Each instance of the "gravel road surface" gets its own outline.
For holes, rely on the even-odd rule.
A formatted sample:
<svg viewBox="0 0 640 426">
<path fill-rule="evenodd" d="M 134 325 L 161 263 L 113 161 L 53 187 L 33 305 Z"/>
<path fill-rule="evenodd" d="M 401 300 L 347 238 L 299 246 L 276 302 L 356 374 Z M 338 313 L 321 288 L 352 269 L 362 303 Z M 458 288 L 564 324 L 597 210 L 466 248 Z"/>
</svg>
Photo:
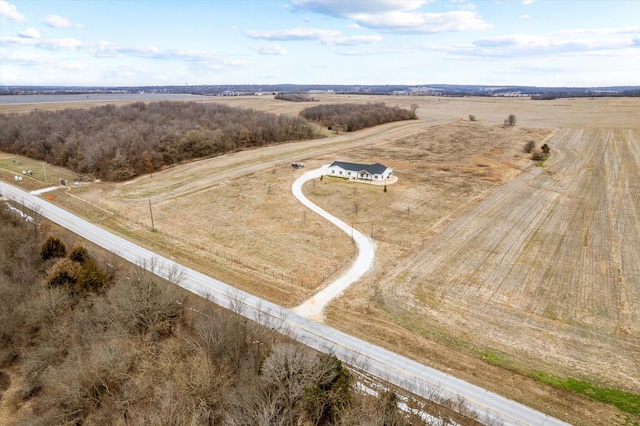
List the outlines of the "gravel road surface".
<svg viewBox="0 0 640 426">
<path fill-rule="evenodd" d="M 312 297 L 293 309 L 299 315 L 318 321 L 322 321 L 324 308 L 334 299 L 338 297 L 352 284 L 362 277 L 373 265 L 375 254 L 374 242 L 352 226 L 330 214 L 310 201 L 302 192 L 302 188 L 305 182 L 318 178 L 326 173 L 328 164 L 320 168 L 307 172 L 294 181 L 292 188 L 293 195 L 304 205 L 333 224 L 352 237 L 354 243 L 358 249 L 358 256 L 349 269 L 338 278 Z"/>
</svg>

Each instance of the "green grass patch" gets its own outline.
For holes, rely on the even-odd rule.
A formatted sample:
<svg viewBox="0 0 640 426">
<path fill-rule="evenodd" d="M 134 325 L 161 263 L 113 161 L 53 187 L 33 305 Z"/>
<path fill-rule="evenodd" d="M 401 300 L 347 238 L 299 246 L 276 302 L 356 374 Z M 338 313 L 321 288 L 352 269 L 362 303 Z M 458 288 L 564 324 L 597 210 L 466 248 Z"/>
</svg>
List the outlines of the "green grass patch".
<svg viewBox="0 0 640 426">
<path fill-rule="evenodd" d="M 22 156 L 7 156 L 4 158 L 0 158 L 0 168 L 16 175 L 21 176 L 26 180 L 38 181 L 44 184 L 47 182 L 51 185 L 58 185 L 61 178 L 67 180 L 69 184 L 73 183 L 77 175 L 73 172 L 61 167 L 54 166 L 44 162 L 30 159 Z M 31 171 L 31 174 L 23 174 L 22 171 L 26 172 Z"/>
<path fill-rule="evenodd" d="M 640 415 L 640 395 L 606 387 L 602 387 L 587 381 L 579 380 L 572 378 L 563 378 L 551 375 L 537 370 L 532 376 L 537 380 L 543 383 L 549 384 L 558 388 L 567 390 L 584 395 L 593 400 L 612 405 L 625 412 L 636 415 Z"/>
<path fill-rule="evenodd" d="M 483 360 L 484 360 L 491 364 L 505 368 L 511 369 L 512 367 L 511 362 L 505 357 L 501 354 L 493 351 L 484 351 L 480 353 Z"/>
<path fill-rule="evenodd" d="M 548 155 L 547 153 L 543 159 L 538 161 L 538 167 L 544 167 L 544 166 L 546 162 L 550 157 L 551 154 L 549 152 Z"/>
</svg>

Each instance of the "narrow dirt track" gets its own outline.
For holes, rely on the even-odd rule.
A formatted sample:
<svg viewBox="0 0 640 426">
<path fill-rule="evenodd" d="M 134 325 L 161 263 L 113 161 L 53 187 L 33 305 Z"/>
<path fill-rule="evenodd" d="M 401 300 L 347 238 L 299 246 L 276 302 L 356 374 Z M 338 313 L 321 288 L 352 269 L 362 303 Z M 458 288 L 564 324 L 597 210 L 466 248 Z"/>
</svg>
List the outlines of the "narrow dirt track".
<svg viewBox="0 0 640 426">
<path fill-rule="evenodd" d="M 146 198 L 151 192 L 161 201 L 192 196 L 208 190 L 218 184 L 280 165 L 363 146 L 370 146 L 402 138 L 422 131 L 426 123 L 419 121 L 406 121 L 387 124 L 373 128 L 329 138 L 277 145 L 245 151 L 190 163 L 187 169 L 180 167 L 174 168 L 119 185 L 114 195 L 130 199 Z"/>
<path fill-rule="evenodd" d="M 587 130 L 563 129 L 552 138 L 553 155 L 543 168 L 538 167 L 510 182 L 444 228 L 425 245 L 425 249 L 399 265 L 383 279 L 392 286 L 396 304 L 425 324 L 435 322 L 454 334 L 461 329 L 473 340 L 488 346 L 497 346 L 524 358 L 535 357 L 539 366 L 550 363 L 570 367 L 575 374 L 596 374 L 629 390 L 640 389 L 640 316 L 640 215 L 640 146 L 637 133 L 631 130 Z M 615 372 L 606 368 L 616 364 Z"/>
</svg>

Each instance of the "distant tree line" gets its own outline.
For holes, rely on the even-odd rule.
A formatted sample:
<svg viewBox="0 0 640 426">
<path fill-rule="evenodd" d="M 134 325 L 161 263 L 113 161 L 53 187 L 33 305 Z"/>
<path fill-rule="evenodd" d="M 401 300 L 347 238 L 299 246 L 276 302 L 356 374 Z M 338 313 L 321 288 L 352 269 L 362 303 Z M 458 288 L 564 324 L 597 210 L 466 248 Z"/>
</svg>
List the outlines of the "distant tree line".
<svg viewBox="0 0 640 426">
<path fill-rule="evenodd" d="M 571 91 L 552 91 L 539 94 L 535 94 L 531 96 L 531 100 L 551 100 L 561 98 L 609 97 L 640 97 L 640 89 L 628 89 L 630 90 L 614 91 L 591 91 L 587 90 Z"/>
<path fill-rule="evenodd" d="M 311 97 L 306 94 L 302 94 L 298 93 L 297 94 L 291 93 L 281 93 L 276 95 L 275 95 L 274 99 L 295 102 L 313 102 L 317 101 L 317 100 Z"/>
<path fill-rule="evenodd" d="M 36 110 L 28 114 L 0 114 L 0 150 L 22 155 L 72 169 L 78 173 L 108 180 L 123 180 L 192 159 L 209 157 L 247 148 L 320 137 L 316 127 L 302 118 L 212 104 L 162 101 L 154 103 L 139 102 L 119 107 L 109 105 L 85 109 L 68 109 L 60 111 L 48 111 Z"/>
<path fill-rule="evenodd" d="M 518 92 L 524 95 L 539 95 L 551 92 L 596 93 L 594 96 L 640 96 L 640 89 L 636 86 L 582 87 L 547 87 L 525 86 L 500 86 L 439 84 L 417 85 L 347 85 L 287 84 L 264 85 L 246 84 L 234 84 L 232 85 L 200 85 L 120 87 L 90 86 L 80 88 L 76 87 L 54 86 L 0 86 L 0 95 L 63 94 L 137 94 L 141 92 L 161 94 L 187 94 L 203 96 L 219 96 L 227 92 L 232 92 L 237 95 L 252 96 L 257 92 L 269 92 L 291 94 L 307 93 L 311 90 L 339 94 L 380 95 L 391 95 L 397 92 L 410 91 L 414 89 L 431 89 L 433 93 L 411 93 L 415 95 L 429 95 L 453 97 L 474 96 L 493 96 L 511 92 Z M 601 95 L 597 93 L 608 93 Z"/>
<path fill-rule="evenodd" d="M 335 130 L 354 131 L 389 122 L 404 120 L 417 119 L 415 111 L 418 106 L 415 105 L 409 110 L 398 107 L 391 107 L 387 106 L 383 103 L 373 103 L 361 104 L 350 103 L 346 104 L 342 104 L 320 105 L 307 108 L 301 111 L 300 115 L 308 120 L 316 122 L 325 127 Z"/>
</svg>

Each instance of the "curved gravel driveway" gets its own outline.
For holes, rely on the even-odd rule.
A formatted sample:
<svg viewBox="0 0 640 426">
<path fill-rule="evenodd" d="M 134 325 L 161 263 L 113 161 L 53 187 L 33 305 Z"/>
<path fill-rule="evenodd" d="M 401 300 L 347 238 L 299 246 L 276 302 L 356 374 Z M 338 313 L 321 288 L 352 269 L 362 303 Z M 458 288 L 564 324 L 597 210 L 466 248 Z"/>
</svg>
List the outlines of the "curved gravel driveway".
<svg viewBox="0 0 640 426">
<path fill-rule="evenodd" d="M 305 182 L 318 178 L 324 174 L 329 166 L 325 165 L 317 169 L 306 172 L 295 181 L 292 186 L 293 195 L 304 205 L 330 222 L 351 236 L 358 249 L 358 256 L 349 269 L 333 282 L 312 297 L 293 309 L 299 315 L 318 321 L 322 321 L 324 308 L 334 299 L 338 297 L 352 284 L 362 277 L 373 265 L 375 253 L 375 246 L 372 240 L 345 222 L 335 217 L 313 203 L 302 193 L 302 188 Z"/>
</svg>

